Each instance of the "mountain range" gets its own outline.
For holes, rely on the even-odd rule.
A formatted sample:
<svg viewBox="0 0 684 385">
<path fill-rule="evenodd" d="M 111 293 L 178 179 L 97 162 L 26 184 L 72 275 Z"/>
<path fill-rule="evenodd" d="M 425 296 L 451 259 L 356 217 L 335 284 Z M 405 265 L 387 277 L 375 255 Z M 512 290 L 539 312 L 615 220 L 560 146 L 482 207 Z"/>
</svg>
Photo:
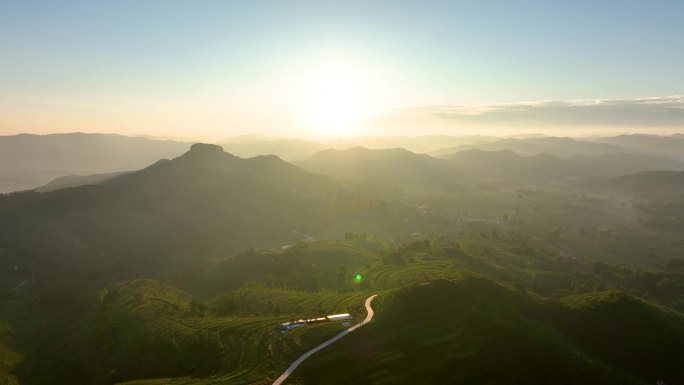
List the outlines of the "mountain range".
<svg viewBox="0 0 684 385">
<path fill-rule="evenodd" d="M 95 134 L 71 133 L 67 134 L 35 135 L 23 134 L 11 136 L 0 136 L 0 193 L 36 188 L 45 184 L 56 178 L 75 174 L 84 175 L 135 170 L 145 167 L 161 158 L 177 156 L 186 151 L 190 143 L 165 140 L 158 140 L 110 134 Z"/>
<path fill-rule="evenodd" d="M 474 183 L 507 182 L 521 182 L 538 183 L 559 182 L 594 177 L 608 177 L 645 171 L 662 170 L 684 170 L 684 163 L 664 158 L 633 153 L 624 153 L 577 156 L 566 159 L 546 154 L 539 154 L 531 156 L 521 156 L 511 150 L 485 151 L 476 149 L 460 151 L 437 158 L 422 154 L 413 153 L 403 149 L 372 150 L 361 148 L 354 148 L 347 150 L 326 150 L 295 164 L 305 169 L 323 174 L 369 182 L 427 189 L 445 189 L 461 187 Z"/>
</svg>

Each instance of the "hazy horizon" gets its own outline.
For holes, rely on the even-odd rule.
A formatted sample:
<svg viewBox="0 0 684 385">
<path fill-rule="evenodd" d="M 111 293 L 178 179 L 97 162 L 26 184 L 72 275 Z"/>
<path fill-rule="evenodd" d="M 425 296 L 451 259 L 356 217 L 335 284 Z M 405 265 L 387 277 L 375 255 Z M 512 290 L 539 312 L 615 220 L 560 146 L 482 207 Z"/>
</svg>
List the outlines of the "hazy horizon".
<svg viewBox="0 0 684 385">
<path fill-rule="evenodd" d="M 71 131 L 67 130 L 55 132 L 29 132 L 1 133 L 0 137 L 6 137 L 22 135 L 33 135 L 37 136 L 54 135 L 86 134 L 103 135 L 117 135 L 134 138 L 142 138 L 163 141 L 194 142 L 218 144 L 235 141 L 259 142 L 277 140 L 298 140 L 325 143 L 338 142 L 352 142 L 356 140 L 373 139 L 437 137 L 441 136 L 457 138 L 464 137 L 494 137 L 503 139 L 510 138 L 556 137 L 563 138 L 571 138 L 579 140 L 595 138 L 606 138 L 627 135 L 666 136 L 684 135 L 684 128 L 678 129 L 656 131 L 622 130 L 617 129 L 613 130 L 559 131 L 547 131 L 545 134 L 543 130 L 514 131 L 510 132 L 500 131 L 463 132 L 459 133 L 442 132 L 422 133 L 402 133 L 357 135 L 351 136 L 333 136 L 286 134 L 273 134 L 254 132 L 239 133 L 234 135 L 210 137 L 202 136 L 190 136 L 158 135 L 134 132 L 130 133 L 124 133 L 101 131 Z"/>
</svg>

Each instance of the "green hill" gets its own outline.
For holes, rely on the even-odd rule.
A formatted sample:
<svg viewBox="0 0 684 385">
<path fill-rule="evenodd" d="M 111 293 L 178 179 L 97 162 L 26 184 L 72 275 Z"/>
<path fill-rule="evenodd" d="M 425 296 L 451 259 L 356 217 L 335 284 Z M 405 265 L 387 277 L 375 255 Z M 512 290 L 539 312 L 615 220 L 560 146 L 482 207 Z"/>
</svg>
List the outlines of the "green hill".
<svg viewBox="0 0 684 385">
<path fill-rule="evenodd" d="M 97 384 L 265 384 L 273 381 L 296 357 L 342 330 L 336 323 L 312 326 L 283 334 L 278 331 L 279 322 L 349 311 L 358 323 L 365 315 L 363 300 L 371 294 L 379 294 L 373 306 L 377 314 L 373 322 L 314 356 L 296 371 L 291 383 L 320 384 L 351 382 L 370 383 L 652 383 L 655 377 L 676 384 L 682 374 L 674 363 L 683 344 L 684 321 L 679 313 L 616 291 L 544 299 L 590 289 L 608 277 L 606 271 L 627 274 L 619 268 L 605 265 L 592 276 L 582 266 L 570 265 L 546 248 L 534 248 L 513 239 L 489 238 L 479 240 L 420 240 L 394 247 L 364 235 L 348 234 L 347 240 L 302 242 L 279 250 L 248 250 L 231 256 L 207 260 L 164 274 L 164 282 L 154 278 L 114 281 L 117 270 L 110 266 L 82 271 L 60 270 L 15 293 L 24 297 L 24 326 L 15 314 L 10 324 L 23 339 L 13 352 L 17 358 L 6 365 L 22 383 L 40 385 L 66 382 Z M 644 350 L 660 362 L 633 363 Z M 661 279 L 644 273 L 633 278 Z"/>
<path fill-rule="evenodd" d="M 392 216 L 398 215 L 402 206 L 388 207 L 379 201 L 363 198 L 361 193 L 325 177 L 304 171 L 273 156 L 242 159 L 224 152 L 218 146 L 195 144 L 189 152 L 172 160 L 162 160 L 140 171 L 118 176 L 98 184 L 42 193 L 30 192 L 0 196 L 0 242 L 3 246 L 2 260 L 24 266 L 35 264 L 46 267 L 88 265 L 126 260 L 136 269 L 154 269 L 159 272 L 175 264 L 228 255 L 255 245 L 262 247 L 277 247 L 295 243 L 308 235 L 327 237 L 368 224 L 385 232 L 393 229 Z"/>
<path fill-rule="evenodd" d="M 15 367 L 24 360 L 24 355 L 19 350 L 17 345 L 19 339 L 15 332 L 14 328 L 11 323 L 7 320 L 9 312 L 15 312 L 14 317 L 16 323 L 17 314 L 14 310 L 5 305 L 0 307 L 0 384 L 5 385 L 18 385 L 19 382 L 15 373 L 13 373 Z"/>
<path fill-rule="evenodd" d="M 340 268 L 351 272 L 377 260 L 377 255 L 355 243 L 343 241 L 321 242 L 300 243 L 282 250 L 264 250 L 248 251 L 231 256 L 209 260 L 185 271 L 182 275 L 180 281 L 194 293 L 209 297 L 237 288 L 247 282 L 260 282 L 271 286 L 295 288 L 301 290 L 335 290 L 346 283 L 337 281 Z"/>
<path fill-rule="evenodd" d="M 585 294 L 562 298 L 551 306 L 532 310 L 530 314 L 542 321 L 553 325 L 564 335 L 572 340 L 579 349 L 609 365 L 615 367 L 651 383 L 661 379 L 670 384 L 681 383 L 684 378 L 684 368 L 680 365 L 681 359 L 680 353 L 684 344 L 684 316 L 667 308 L 652 304 L 621 291 L 608 291 L 594 294 Z"/>
<path fill-rule="evenodd" d="M 293 317 L 318 316 L 344 311 L 362 317 L 363 293 L 305 292 L 257 287 L 247 287 L 231 294 L 241 299 L 246 305 L 230 315 L 222 312 L 220 297 L 214 301 L 216 308 L 207 306 L 197 301 L 188 293 L 155 280 L 141 279 L 123 282 L 100 293 L 97 303 L 76 323 L 67 327 L 66 338 L 49 337 L 36 343 L 33 353 L 17 368 L 23 383 L 36 384 L 69 383 L 107 384 L 129 380 L 154 379 L 151 383 L 158 383 L 162 379 L 193 382 L 192 378 L 220 377 L 223 384 L 245 384 L 276 375 L 294 358 L 326 337 L 341 330 L 339 324 L 328 324 L 312 327 L 282 336 L 277 325 Z"/>
<path fill-rule="evenodd" d="M 609 309 L 590 307 L 575 308 L 565 303 L 578 301 L 571 299 L 550 303 L 501 286 L 483 278 L 464 273 L 460 278 L 419 283 L 378 298 L 376 321 L 303 364 L 289 383 L 322 384 L 364 383 L 371 384 L 459 384 L 478 383 L 501 384 L 545 384 L 552 383 L 575 384 L 647 384 L 662 379 L 669 383 L 678 383 L 684 376 L 676 352 L 684 346 L 681 315 L 637 301 L 605 317 Z M 583 299 L 603 304 L 611 294 L 588 294 Z M 642 353 L 653 351 L 653 356 Z"/>
</svg>

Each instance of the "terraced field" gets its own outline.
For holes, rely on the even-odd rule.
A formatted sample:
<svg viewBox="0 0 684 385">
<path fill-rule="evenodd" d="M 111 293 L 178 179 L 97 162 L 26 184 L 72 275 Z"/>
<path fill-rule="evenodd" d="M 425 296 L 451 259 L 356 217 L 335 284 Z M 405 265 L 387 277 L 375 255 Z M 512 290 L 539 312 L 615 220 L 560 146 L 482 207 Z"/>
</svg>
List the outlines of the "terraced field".
<svg viewBox="0 0 684 385">
<path fill-rule="evenodd" d="M 367 269 L 363 269 L 359 270 L 359 274 L 371 283 L 367 284 L 377 290 L 385 290 L 395 288 L 402 285 L 413 282 L 417 282 L 450 277 L 456 274 L 453 268 L 454 266 L 453 262 L 442 260 L 435 260 L 433 261 L 423 261 L 405 265 L 376 265 Z"/>
<path fill-rule="evenodd" d="M 13 326 L 20 319 L 25 316 L 24 312 L 17 308 L 17 302 L 8 298 L 2 298 L 0 301 L 0 385 L 19 385 L 18 377 L 12 372 L 16 366 L 24 359 L 24 355 L 19 350 L 17 331 Z"/>
<path fill-rule="evenodd" d="M 159 368 L 159 372 L 174 373 L 172 377 L 141 380 L 123 383 L 132 384 L 245 384 L 258 383 L 279 374 L 291 360 L 317 344 L 342 330 L 341 325 L 334 323 L 317 325 L 295 330 L 285 334 L 279 331 L 279 324 L 288 320 L 293 316 L 324 315 L 339 311 L 348 311 L 361 319 L 365 314 L 361 311 L 366 295 L 361 292 L 342 293 L 328 292 L 307 293 L 290 290 L 249 287 L 240 290 L 241 297 L 255 309 L 275 304 L 284 310 L 292 310 L 292 314 L 283 315 L 261 314 L 216 316 L 207 312 L 190 311 L 189 295 L 155 281 L 144 280 L 131 283 L 122 287 L 118 298 L 107 311 L 112 313 L 101 320 L 101 330 L 109 330 L 106 340 L 98 341 L 106 346 L 115 342 L 125 346 L 125 351 L 135 350 L 138 358 L 149 368 L 152 362 L 167 362 L 166 368 Z M 200 374 L 202 378 L 183 376 L 179 368 L 187 373 Z M 147 342 L 153 349 L 139 347 L 141 341 Z M 142 299 L 136 293 L 145 292 Z M 129 366 L 127 370 L 134 371 L 136 367 Z"/>
<path fill-rule="evenodd" d="M 10 373 L 16 364 L 17 364 L 23 359 L 23 355 L 16 351 L 11 345 L 10 339 L 11 331 L 9 325 L 4 320 L 0 320 L 0 385 L 18 385 L 19 383 L 16 375 Z"/>
</svg>

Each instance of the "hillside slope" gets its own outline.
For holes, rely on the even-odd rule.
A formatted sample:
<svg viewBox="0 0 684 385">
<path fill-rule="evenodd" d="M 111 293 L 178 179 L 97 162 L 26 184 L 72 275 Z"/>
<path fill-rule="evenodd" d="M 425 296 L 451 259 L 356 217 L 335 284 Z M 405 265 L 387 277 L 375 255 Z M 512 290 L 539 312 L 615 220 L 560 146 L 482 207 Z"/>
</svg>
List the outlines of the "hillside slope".
<svg viewBox="0 0 684 385">
<path fill-rule="evenodd" d="M 586 295 L 598 305 L 579 309 L 571 306 L 542 302 L 523 293 L 505 288 L 485 279 L 466 274 L 461 279 L 439 280 L 416 284 L 377 299 L 376 321 L 303 364 L 295 374 L 292 383 L 319 384 L 341 384 L 353 382 L 393 384 L 470 384 L 477 383 L 500 384 L 547 384 L 552 383 L 575 384 L 649 384 L 661 379 L 674 384 L 684 379 L 684 372 L 677 363 L 677 349 L 684 347 L 683 316 L 637 301 L 631 301 L 624 310 L 604 319 L 604 314 L 613 307 L 604 304 L 612 296 Z M 613 328 L 627 313 L 643 315 L 624 328 Z M 644 351 L 657 352 L 652 356 L 643 356 Z M 624 335 L 645 336 L 631 340 Z M 601 335 L 601 340 L 594 343 L 592 337 Z M 559 305 L 564 310 L 555 311 Z"/>
<path fill-rule="evenodd" d="M 228 255 L 255 245 L 263 247 L 276 247 L 297 242 L 306 234 L 317 236 L 341 232 L 350 221 L 371 221 L 379 224 L 389 220 L 387 210 L 381 204 L 374 208 L 372 202 L 359 204 L 358 193 L 346 191 L 344 187 L 326 177 L 304 171 L 273 156 L 242 159 L 224 152 L 218 146 L 196 144 L 185 154 L 172 160 L 164 160 L 140 171 L 119 176 L 99 184 L 41 193 L 29 192 L 0 197 L 0 242 L 3 246 L 3 260 L 25 266 L 35 262 L 45 267 L 73 263 L 107 263 L 111 258 L 128 260 L 139 268 L 155 266 Z"/>
</svg>

